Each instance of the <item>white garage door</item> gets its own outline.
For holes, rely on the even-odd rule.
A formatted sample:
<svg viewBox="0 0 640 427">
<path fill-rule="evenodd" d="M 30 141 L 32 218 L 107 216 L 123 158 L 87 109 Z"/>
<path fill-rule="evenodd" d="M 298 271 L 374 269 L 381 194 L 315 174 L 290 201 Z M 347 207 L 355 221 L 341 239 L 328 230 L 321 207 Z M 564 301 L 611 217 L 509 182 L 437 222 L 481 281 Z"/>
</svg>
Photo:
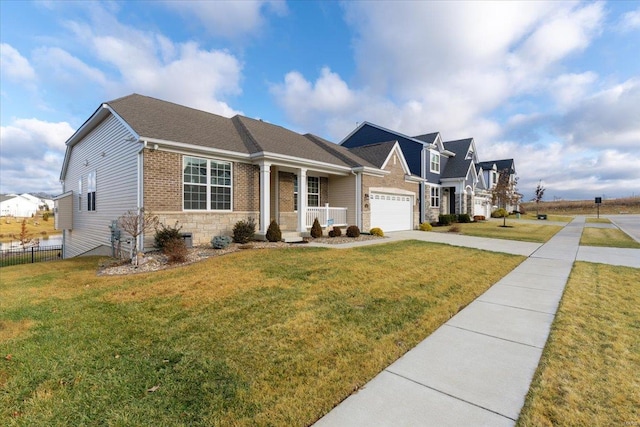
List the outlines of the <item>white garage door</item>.
<svg viewBox="0 0 640 427">
<path fill-rule="evenodd" d="M 370 197 L 371 221 L 371 228 L 377 227 L 381 228 L 384 232 L 390 231 L 411 230 L 413 214 L 412 209 L 413 204 L 411 196 L 396 194 L 372 193 Z"/>
</svg>

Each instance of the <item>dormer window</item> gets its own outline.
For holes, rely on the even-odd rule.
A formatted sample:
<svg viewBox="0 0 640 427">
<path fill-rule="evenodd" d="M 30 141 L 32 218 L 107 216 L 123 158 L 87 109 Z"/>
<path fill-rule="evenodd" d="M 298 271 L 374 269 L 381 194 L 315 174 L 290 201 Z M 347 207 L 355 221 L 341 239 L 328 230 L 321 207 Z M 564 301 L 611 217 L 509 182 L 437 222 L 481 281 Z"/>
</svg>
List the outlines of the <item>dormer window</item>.
<svg viewBox="0 0 640 427">
<path fill-rule="evenodd" d="M 439 153 L 430 152 L 430 171 L 434 173 L 440 173 L 440 157 Z"/>
</svg>

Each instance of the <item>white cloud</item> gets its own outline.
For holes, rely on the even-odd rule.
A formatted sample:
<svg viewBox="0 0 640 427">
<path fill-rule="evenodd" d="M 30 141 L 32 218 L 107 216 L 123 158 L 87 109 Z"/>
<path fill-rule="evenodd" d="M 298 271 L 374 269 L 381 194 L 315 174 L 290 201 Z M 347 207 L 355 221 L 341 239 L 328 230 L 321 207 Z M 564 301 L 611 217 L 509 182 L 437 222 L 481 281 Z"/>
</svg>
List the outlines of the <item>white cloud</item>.
<svg viewBox="0 0 640 427">
<path fill-rule="evenodd" d="M 583 51 L 597 34 L 604 15 L 602 3 L 584 4 L 555 2 L 352 2 L 345 5 L 347 20 L 357 32 L 353 42 L 359 72 L 350 87 L 340 75 L 335 75 L 331 83 L 351 96 L 353 107 L 342 112 L 341 123 L 350 124 L 348 129 L 337 129 L 334 119 L 327 119 L 327 125 L 312 127 L 313 131 L 339 139 L 352 129 L 355 122 L 367 120 L 410 134 L 439 131 L 448 139 L 472 136 L 479 140 L 491 140 L 501 135 L 501 127 L 490 115 L 495 109 L 504 107 L 514 98 L 532 93 L 541 94 L 553 89 L 559 101 L 567 102 L 581 94 L 579 84 L 586 88 L 590 74 L 584 73 L 581 81 L 576 78 L 573 87 L 559 92 L 548 84 L 558 63 L 575 53 Z M 320 120 L 344 101 L 336 98 L 335 104 L 305 106 L 287 99 L 304 87 L 315 88 L 328 80 L 324 74 L 314 81 L 298 73 L 294 80 L 290 74 L 272 92 L 296 125 L 309 123 L 307 111 L 312 111 Z"/>
<path fill-rule="evenodd" d="M 232 39 L 255 34 L 261 31 L 266 24 L 264 13 L 271 12 L 280 16 L 287 13 L 286 3 L 281 1 L 245 0 L 243 1 L 198 1 L 194 2 L 170 1 L 164 3 L 172 9 L 179 11 L 193 19 L 200 21 L 207 31 L 212 34 Z"/>
<path fill-rule="evenodd" d="M 582 147 L 632 149 L 637 151 L 640 140 L 640 115 L 637 108 L 640 104 L 640 79 L 635 78 L 601 91 L 583 99 L 578 103 L 564 116 L 558 120 L 556 128 L 568 143 L 577 145 Z M 636 165 L 637 170 L 640 166 Z"/>
<path fill-rule="evenodd" d="M 7 43 L 0 43 L 0 69 L 3 77 L 11 81 L 26 84 L 31 88 L 36 79 L 36 74 L 28 59 L 21 55 L 20 52 Z"/>
<path fill-rule="evenodd" d="M 16 119 L 9 125 L 0 127 L 0 144 L 2 155 L 0 159 L 0 193 L 9 193 L 36 192 L 43 191 L 53 193 L 60 193 L 59 175 L 65 150 L 65 142 L 73 134 L 74 130 L 67 122 L 52 123 L 35 119 Z"/>
<path fill-rule="evenodd" d="M 598 77 L 596 73 L 590 71 L 577 74 L 563 74 L 558 76 L 553 79 L 549 86 L 549 90 L 552 97 L 555 98 L 557 104 L 563 109 L 573 106 L 584 98 L 592 87 L 593 83 L 596 82 Z"/>
<path fill-rule="evenodd" d="M 122 24 L 108 11 L 94 4 L 91 9 L 91 23 L 68 21 L 66 25 L 86 47 L 84 54 L 89 56 L 82 61 L 67 53 L 63 54 L 56 49 L 45 50 L 49 55 L 53 52 L 65 59 L 62 64 L 77 70 L 88 80 L 96 80 L 108 97 L 117 97 L 134 92 L 163 99 L 226 116 L 230 116 L 239 113 L 227 104 L 226 99 L 241 93 L 242 63 L 233 55 L 226 51 L 202 49 L 196 42 L 175 43 L 162 34 L 146 31 Z M 98 73 L 89 73 L 95 68 L 86 64 L 90 61 L 109 65 L 101 68 L 108 74 L 98 80 Z"/>
<path fill-rule="evenodd" d="M 62 49 L 57 47 L 43 47 L 35 51 L 33 56 L 39 72 L 48 76 L 48 78 L 56 80 L 66 86 L 68 85 L 73 86 L 79 81 L 83 81 L 90 84 L 97 84 L 101 86 L 105 86 L 108 80 L 102 71 L 97 68 L 89 66 L 81 60 Z"/>
<path fill-rule="evenodd" d="M 640 7 L 634 11 L 627 12 L 623 16 L 620 23 L 619 28 L 624 31 L 632 31 L 640 29 Z"/>
</svg>

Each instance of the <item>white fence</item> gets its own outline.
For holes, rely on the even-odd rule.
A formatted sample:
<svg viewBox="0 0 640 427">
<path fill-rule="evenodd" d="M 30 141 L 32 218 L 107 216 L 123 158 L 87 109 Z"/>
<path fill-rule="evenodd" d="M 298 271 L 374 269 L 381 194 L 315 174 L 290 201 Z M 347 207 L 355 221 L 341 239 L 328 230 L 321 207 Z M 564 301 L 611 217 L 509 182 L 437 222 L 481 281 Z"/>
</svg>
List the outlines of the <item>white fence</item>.
<svg viewBox="0 0 640 427">
<path fill-rule="evenodd" d="M 316 217 L 322 227 L 327 227 L 329 224 L 337 226 L 347 226 L 347 208 L 341 207 L 329 207 L 329 203 L 322 207 L 307 207 L 306 222 L 307 227 L 311 227 Z"/>
</svg>

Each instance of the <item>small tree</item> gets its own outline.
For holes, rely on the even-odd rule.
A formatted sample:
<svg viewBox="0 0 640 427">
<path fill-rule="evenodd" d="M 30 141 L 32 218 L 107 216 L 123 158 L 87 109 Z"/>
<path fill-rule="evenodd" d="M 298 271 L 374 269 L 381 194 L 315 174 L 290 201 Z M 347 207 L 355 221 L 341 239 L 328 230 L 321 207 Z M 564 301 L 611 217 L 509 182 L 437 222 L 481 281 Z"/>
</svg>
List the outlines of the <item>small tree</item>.
<svg viewBox="0 0 640 427">
<path fill-rule="evenodd" d="M 497 183 L 491 192 L 492 196 L 492 203 L 497 206 L 506 210 L 508 214 L 503 216 L 503 227 L 506 227 L 506 218 L 509 214 L 507 209 L 508 205 L 515 203 L 519 200 L 519 195 L 516 188 L 518 178 L 511 179 L 511 172 L 509 168 L 507 168 L 500 171 Z"/>
<path fill-rule="evenodd" d="M 267 230 L 266 235 L 266 239 L 270 242 L 278 242 L 282 240 L 282 235 L 281 230 L 278 224 L 275 220 L 272 220 Z"/>
<path fill-rule="evenodd" d="M 137 264 L 137 244 L 139 236 L 145 232 L 153 230 L 157 228 L 159 224 L 159 220 L 157 216 L 149 212 L 145 212 L 144 207 L 137 210 L 128 210 L 125 214 L 118 218 L 118 223 L 119 227 L 131 236 L 133 240 L 130 251 L 130 256 L 132 264 Z"/>
<path fill-rule="evenodd" d="M 316 217 L 312 225 L 312 227 L 310 233 L 313 238 L 317 238 L 322 237 L 323 233 L 322 228 L 317 218 Z"/>
<path fill-rule="evenodd" d="M 540 180 L 535 190 L 535 197 L 533 198 L 533 202 L 534 200 L 536 204 L 536 217 L 539 213 L 539 211 L 538 206 L 540 201 L 542 201 L 544 194 L 545 190 L 546 190 L 544 186 L 543 187 Z"/>
<path fill-rule="evenodd" d="M 27 220 L 25 219 L 24 218 L 21 224 L 21 229 L 18 238 L 23 249 L 27 248 L 26 247 L 32 240 L 31 234 L 28 232 L 27 227 Z"/>
</svg>

